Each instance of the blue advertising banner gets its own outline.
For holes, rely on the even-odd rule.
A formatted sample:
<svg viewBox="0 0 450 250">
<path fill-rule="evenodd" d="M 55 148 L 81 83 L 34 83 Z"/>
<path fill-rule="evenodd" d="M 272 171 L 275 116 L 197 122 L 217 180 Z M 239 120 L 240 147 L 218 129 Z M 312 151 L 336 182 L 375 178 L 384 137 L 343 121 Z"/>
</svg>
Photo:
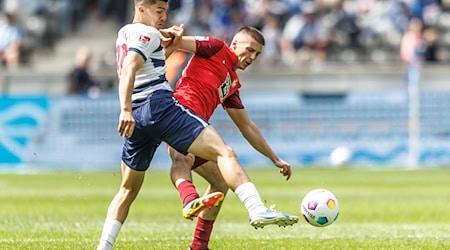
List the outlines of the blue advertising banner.
<svg viewBox="0 0 450 250">
<path fill-rule="evenodd" d="M 291 92 L 246 92 L 241 92 L 248 113 L 275 152 L 282 158 L 294 166 L 337 166 L 341 165 L 364 166 L 408 166 L 408 114 L 407 97 L 403 92 L 375 93 L 351 93 L 344 96 L 307 96 Z M 0 97 L 0 164 L 15 171 L 24 169 L 75 170 L 120 170 L 123 139 L 116 133 L 120 109 L 117 94 L 105 95 L 93 99 L 85 96 L 42 97 Z M 418 149 L 418 161 L 421 167 L 448 166 L 450 162 L 450 93 L 421 93 L 420 142 Z M 252 147 L 244 138 L 223 109 L 218 108 L 210 121 L 223 138 L 237 153 L 240 163 L 246 167 L 272 166 L 271 162 Z M 171 164 L 170 159 L 167 154 L 166 145 L 162 144 L 157 151 L 151 165 L 151 169 L 160 168 L 169 169 Z"/>
<path fill-rule="evenodd" d="M 0 164 L 22 164 L 23 158 L 28 151 L 29 143 L 32 139 L 42 128 L 48 115 L 49 105 L 47 98 L 42 96 L 36 97 L 16 97 L 0 96 Z"/>
</svg>

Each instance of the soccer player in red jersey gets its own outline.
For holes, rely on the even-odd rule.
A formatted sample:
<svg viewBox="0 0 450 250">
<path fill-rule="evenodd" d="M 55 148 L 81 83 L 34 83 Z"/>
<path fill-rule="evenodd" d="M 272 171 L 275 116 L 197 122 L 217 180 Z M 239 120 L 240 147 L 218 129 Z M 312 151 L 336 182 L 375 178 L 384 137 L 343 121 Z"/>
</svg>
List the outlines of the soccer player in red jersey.
<svg viewBox="0 0 450 250">
<path fill-rule="evenodd" d="M 290 164 L 278 157 L 268 144 L 257 126 L 250 118 L 242 103 L 239 93 L 241 85 L 236 70 L 244 70 L 255 61 L 262 50 L 265 42 L 262 33 L 252 27 L 243 27 L 238 30 L 229 46 L 221 40 L 211 37 L 183 37 L 179 49 L 194 53 L 174 91 L 174 95 L 183 106 L 187 107 L 206 120 L 210 119 L 217 106 L 222 105 L 242 134 L 254 148 L 273 162 L 276 167 L 280 168 L 280 173 L 289 180 L 291 173 Z M 192 154 L 184 155 L 169 147 L 169 153 L 172 160 L 171 178 L 178 191 L 183 202 L 183 216 L 189 220 L 199 215 L 190 249 L 208 249 L 209 240 L 215 220 L 221 206 L 208 209 L 202 203 L 206 196 L 200 198 L 192 182 L 191 169 L 195 171 L 210 183 L 205 195 L 220 192 L 226 194 L 228 188 L 216 164 L 201 158 Z M 297 220 L 292 216 L 293 220 L 288 223 L 262 216 L 252 216 L 253 203 L 244 203 L 250 214 L 250 224 L 256 228 L 271 224 L 282 226 L 294 224 Z M 253 185 L 249 181 L 248 185 Z M 236 190 L 238 195 L 240 190 Z"/>
</svg>

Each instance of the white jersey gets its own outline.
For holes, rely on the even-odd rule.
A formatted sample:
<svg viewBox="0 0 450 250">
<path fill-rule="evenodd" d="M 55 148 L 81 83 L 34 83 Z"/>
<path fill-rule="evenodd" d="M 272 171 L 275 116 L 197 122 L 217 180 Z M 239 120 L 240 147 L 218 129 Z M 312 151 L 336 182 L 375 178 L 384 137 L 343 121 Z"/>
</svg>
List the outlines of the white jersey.
<svg viewBox="0 0 450 250">
<path fill-rule="evenodd" d="M 133 102 L 136 103 L 146 99 L 148 95 L 158 90 L 166 90 L 173 91 L 166 79 L 165 74 L 166 67 L 165 62 L 165 54 L 160 42 L 159 32 L 156 28 L 140 23 L 134 23 L 126 25 L 119 30 L 116 42 L 116 53 L 117 71 L 119 78 L 124 58 L 130 50 L 140 54 L 143 58 L 145 62 L 142 68 L 136 72 L 132 97 Z"/>
</svg>

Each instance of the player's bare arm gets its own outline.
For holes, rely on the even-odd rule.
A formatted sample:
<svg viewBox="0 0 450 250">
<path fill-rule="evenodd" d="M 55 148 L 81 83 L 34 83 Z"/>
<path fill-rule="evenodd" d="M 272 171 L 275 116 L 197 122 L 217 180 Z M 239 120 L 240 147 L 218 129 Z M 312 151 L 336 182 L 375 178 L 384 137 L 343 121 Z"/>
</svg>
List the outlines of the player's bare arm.
<svg viewBox="0 0 450 250">
<path fill-rule="evenodd" d="M 138 69 L 142 67 L 144 63 L 142 56 L 136 52 L 130 51 L 124 60 L 123 66 L 120 73 L 120 79 L 118 88 L 121 110 L 119 118 L 118 132 L 120 136 L 125 137 L 131 137 L 134 131 L 135 121 L 132 115 L 132 96 L 134 85 L 135 75 Z"/>
<path fill-rule="evenodd" d="M 181 40 L 179 45 L 179 49 L 187 52 L 194 53 L 195 53 L 197 48 L 196 45 L 196 40 L 194 36 L 183 36 Z"/>
<path fill-rule="evenodd" d="M 257 126 L 250 118 L 246 110 L 244 109 L 239 109 L 227 108 L 227 112 L 230 117 L 236 125 L 242 134 L 245 139 L 259 152 L 268 158 L 273 162 L 276 167 L 280 168 L 280 173 L 286 177 L 286 181 L 290 179 L 292 173 L 290 164 L 279 158 L 269 145 L 262 134 Z"/>
</svg>

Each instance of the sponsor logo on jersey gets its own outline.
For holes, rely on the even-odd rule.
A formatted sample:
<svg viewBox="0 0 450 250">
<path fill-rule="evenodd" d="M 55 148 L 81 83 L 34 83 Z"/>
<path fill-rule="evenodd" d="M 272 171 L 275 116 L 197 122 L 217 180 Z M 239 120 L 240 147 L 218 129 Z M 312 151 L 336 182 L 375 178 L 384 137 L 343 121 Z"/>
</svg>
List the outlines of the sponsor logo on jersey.
<svg viewBox="0 0 450 250">
<path fill-rule="evenodd" d="M 230 90 L 231 84 L 232 86 L 230 74 L 228 72 L 225 80 L 219 87 L 218 92 L 221 103 L 222 102 L 226 96 L 227 96 Z"/>
<path fill-rule="evenodd" d="M 139 41 L 146 42 L 148 42 L 152 39 L 149 37 L 144 35 L 140 35 L 139 37 Z"/>
</svg>

